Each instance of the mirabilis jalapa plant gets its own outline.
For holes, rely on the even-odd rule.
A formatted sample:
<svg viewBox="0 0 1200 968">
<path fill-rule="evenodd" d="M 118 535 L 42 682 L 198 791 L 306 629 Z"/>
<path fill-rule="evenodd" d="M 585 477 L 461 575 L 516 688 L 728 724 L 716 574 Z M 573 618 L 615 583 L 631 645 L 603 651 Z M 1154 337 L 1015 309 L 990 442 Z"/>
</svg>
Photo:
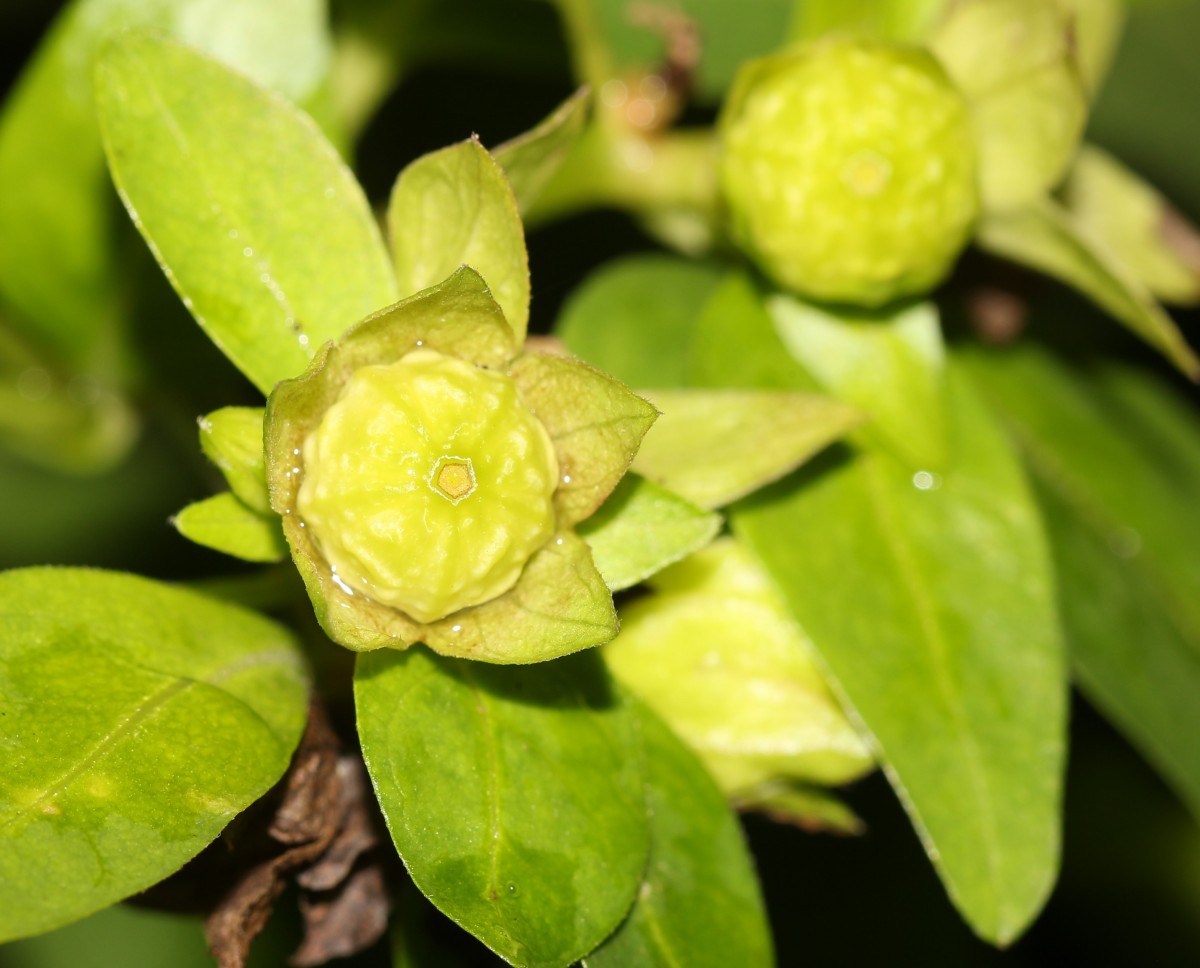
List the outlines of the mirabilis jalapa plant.
<svg viewBox="0 0 1200 968">
<path fill-rule="evenodd" d="M 655 921 L 681 903 L 695 948 L 769 962 L 770 938 L 746 846 L 722 793 L 684 745 L 585 652 L 617 635 L 613 596 L 710 543 L 722 524 L 715 510 L 785 475 L 863 420 L 856 408 L 806 391 L 655 391 L 650 401 L 565 353 L 525 346 L 530 284 L 515 184 L 545 181 L 543 139 L 558 136 L 554 121 L 500 151 L 508 175 L 475 138 L 416 160 L 397 179 L 388 211 L 391 258 L 357 182 L 311 120 L 290 104 L 182 43 L 136 32 L 119 35 L 98 58 L 95 88 L 103 144 L 120 197 L 184 304 L 229 359 L 268 397 L 265 409 L 227 406 L 200 419 L 200 443 L 231 489 L 182 509 L 174 525 L 191 540 L 256 563 L 294 559 L 324 631 L 355 652 L 354 701 L 363 756 L 390 832 L 415 885 L 445 913 L 514 965 L 621 964 L 654 940 Z M 16 938 L 58 926 L 143 889 L 173 872 L 278 780 L 301 737 L 309 680 L 299 644 L 288 630 L 236 605 L 122 574 L 28 568 L 0 578 L 0 601 L 11 604 L 4 685 L 19 699 L 21 735 L 41 735 L 48 711 L 73 708 L 71 666 L 128 685 L 51 730 L 62 745 L 88 746 L 103 722 L 116 723 L 78 774 L 50 777 L 53 760 L 17 751 L 4 776 L 10 848 L 0 863 L 0 938 Z M 726 767 L 761 784 L 780 772 L 816 783 L 844 781 L 870 767 L 871 756 L 858 744 L 838 768 L 812 771 L 783 750 L 766 766 L 725 750 Z M 786 660 L 779 681 L 798 684 L 837 737 L 851 732 L 811 664 Z M 763 623 L 793 646 L 796 630 L 780 612 Z M 806 724 L 790 713 L 781 727 L 784 745 Z M 167 843 L 131 852 L 150 829 Z M 107 866 L 99 878 L 82 876 L 94 855 Z M 163 708 L 176 717 L 158 732 L 149 725 Z M 174 764 L 168 781 L 154 780 L 155 763 Z M 223 960 L 245 957 L 219 938 Z"/>
</svg>

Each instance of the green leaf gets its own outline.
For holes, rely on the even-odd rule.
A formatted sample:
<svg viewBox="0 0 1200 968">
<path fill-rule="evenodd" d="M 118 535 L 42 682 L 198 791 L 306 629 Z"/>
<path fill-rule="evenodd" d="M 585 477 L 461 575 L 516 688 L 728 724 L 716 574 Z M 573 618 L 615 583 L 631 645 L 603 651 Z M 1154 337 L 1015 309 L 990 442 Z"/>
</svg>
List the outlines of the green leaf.
<svg viewBox="0 0 1200 968">
<path fill-rule="evenodd" d="M 1027 347 L 1017 352 L 968 355 L 973 372 L 1002 412 L 1032 471 L 1045 509 L 1059 574 L 1060 596 L 1076 676 L 1089 697 L 1137 744 L 1200 818 L 1200 709 L 1194 700 L 1200 688 L 1200 529 L 1193 507 L 1200 485 L 1200 427 L 1191 407 L 1148 376 L 1122 366 L 1083 373 L 1073 371 L 1046 354 Z"/>
<path fill-rule="evenodd" d="M 254 511 L 265 513 L 270 511 L 264 466 L 263 439 L 264 408 L 236 407 L 224 407 L 200 419 L 199 424 L 201 450 L 219 469 L 237 498 Z"/>
<path fill-rule="evenodd" d="M 585 655 L 537 666 L 504 668 L 450 660 L 416 648 L 400 654 L 390 650 L 360 655 L 354 678 L 359 733 L 367 766 L 395 845 L 418 887 L 434 904 L 513 965 L 566 966 L 593 949 L 615 928 L 632 903 L 646 860 L 649 840 L 636 733 L 629 708 L 613 693 L 596 656 Z"/>
<path fill-rule="evenodd" d="M 410 164 L 399 175 L 392 192 L 387 215 L 397 277 L 402 294 L 418 292 L 443 281 L 462 265 L 470 265 L 485 279 L 520 344 L 524 338 L 529 317 L 530 283 L 524 232 L 513 191 L 500 166 L 475 138 L 423 156 Z"/>
<path fill-rule="evenodd" d="M 705 511 L 675 494 L 631 472 L 625 476 L 599 510 L 579 526 L 578 532 L 590 546 L 595 564 L 609 589 L 616 591 L 630 587 L 708 544 L 720 530 L 722 522 L 720 515 Z"/>
<path fill-rule="evenodd" d="M 583 131 L 591 102 L 591 91 L 583 87 L 565 101 L 551 114 L 531 130 L 502 144 L 491 154 L 503 170 L 517 200 L 520 213 L 526 215 L 547 184 L 554 176 Z"/>
<path fill-rule="evenodd" d="M 112 175 L 131 215 L 179 294 L 213 341 L 266 394 L 278 381 L 301 373 L 318 348 L 373 311 L 397 300 L 396 286 L 376 224 L 360 187 L 309 118 L 290 104 L 199 53 L 172 42 L 130 33 L 111 44 L 97 63 L 96 93 L 102 133 Z"/>
<path fill-rule="evenodd" d="M 932 48 L 968 100 L 979 146 L 981 197 L 985 211 L 999 211 L 1033 203 L 1061 179 L 1074 154 L 1086 120 L 1087 96 L 1076 59 L 1071 17 L 1055 3 L 1042 0 L 965 0 L 953 4 L 932 38 Z"/>
<path fill-rule="evenodd" d="M 874 747 L 956 905 L 976 932 L 987 940 L 1006 945 L 1021 933 L 1045 901 L 1057 872 L 1066 704 L 1065 673 L 1048 553 L 1032 496 L 1005 439 L 961 375 L 951 370 L 948 386 L 952 458 L 943 476 L 913 470 L 876 448 L 838 454 L 732 512 L 733 526 L 766 566 L 827 665 L 837 689 L 873 737 Z"/>
<path fill-rule="evenodd" d="M 779 776 L 825 784 L 840 784 L 859 777 L 873 766 L 873 759 L 846 718 L 813 660 L 812 646 L 782 606 L 768 578 L 734 541 L 724 538 L 654 579 L 655 593 L 637 598 L 621 609 L 622 633 L 601 652 L 613 675 L 634 692 L 700 756 L 726 794 L 736 796 Z"/>
<path fill-rule="evenodd" d="M 271 512 L 262 513 L 250 508 L 232 493 L 225 492 L 191 504 L 184 508 L 172 519 L 172 523 L 183 536 L 196 543 L 245 560 L 256 562 L 278 562 L 288 558 L 288 547 L 278 515 Z"/>
<path fill-rule="evenodd" d="M 1066 205 L 1079 231 L 1090 239 L 1096 249 L 1106 250 L 1113 261 L 1139 280 L 1152 295 L 1167 302 L 1194 304 L 1200 301 L 1200 232 L 1171 206 L 1160 194 L 1101 149 L 1086 144 L 1076 159 L 1064 188 Z"/>
<path fill-rule="evenodd" d="M 295 101 L 311 100 L 324 81 L 330 51 L 324 0 L 281 0 L 267 4 L 248 4 L 235 0 L 78 0 L 66 8 L 23 76 L 0 121 L 0 261 L 0 295 L 20 316 L 23 330 L 41 346 L 75 366 L 111 365 L 127 311 L 114 229 L 117 223 L 96 122 L 92 91 L 92 68 L 95 55 L 109 37 L 134 26 L 161 29 L 209 53 Z"/>
<path fill-rule="evenodd" d="M 79 569 L 34 568 L 0 575 L 0 706 L 6 714 L 0 768 L 0 940 L 38 933 L 74 920 L 147 887 L 171 873 L 212 841 L 231 818 L 272 787 L 286 768 L 304 726 L 308 685 L 299 648 L 285 629 L 250 612 L 134 576 Z"/>
<path fill-rule="evenodd" d="M 779 334 L 791 356 L 812 374 L 825 391 L 856 406 L 872 418 L 863 431 L 889 446 L 900 457 L 917 467 L 938 469 L 947 461 L 947 415 L 944 397 L 944 348 L 936 309 L 931 303 L 917 303 L 902 309 L 877 312 L 822 309 L 789 296 L 772 296 L 768 304 Z"/>
<path fill-rule="evenodd" d="M 572 295 L 556 323 L 556 332 L 574 354 L 632 386 L 657 387 L 681 386 L 684 381 L 686 350 L 692 324 L 720 277 L 715 268 L 671 255 L 633 255 L 611 262 L 590 275 Z"/>
<path fill-rule="evenodd" d="M 554 498 L 561 525 L 571 525 L 586 518 L 602 505 L 627 470 L 643 438 L 659 414 L 652 405 L 609 376 L 580 362 L 551 355 L 527 354 L 518 358 L 509 369 L 525 404 L 542 421 L 555 447 L 562 480 Z"/>
<path fill-rule="evenodd" d="M 1089 96 L 1094 96 L 1107 74 L 1121 36 L 1127 13 L 1125 0 L 1058 0 L 1071 19 L 1072 38 L 1077 66 Z"/>
<path fill-rule="evenodd" d="M 641 391 L 662 413 L 641 444 L 632 466 L 638 473 L 707 509 L 723 506 L 787 474 L 861 422 L 862 414 L 851 406 L 813 394 L 768 390 L 680 390 Z"/>
<path fill-rule="evenodd" d="M 761 291 L 745 272 L 735 271 L 727 273 L 700 311 L 692 333 L 686 365 L 686 382 L 696 386 L 821 391 L 820 385 L 791 355 L 782 342 Z"/>
<path fill-rule="evenodd" d="M 693 754 L 654 715 L 643 708 L 638 710 L 646 761 L 647 795 L 650 819 L 650 857 L 636 903 L 619 929 L 583 961 L 585 968 L 672 968 L 689 965 L 720 965 L 767 968 L 774 963 L 770 931 L 754 867 L 738 821 Z"/>
<path fill-rule="evenodd" d="M 1077 289 L 1169 359 L 1183 372 L 1193 379 L 1200 379 L 1200 362 L 1172 320 L 1128 270 L 1081 232 L 1066 212 L 1049 199 L 1032 206 L 985 219 L 979 230 L 978 241 L 983 248 L 995 254 L 1046 273 Z"/>
</svg>

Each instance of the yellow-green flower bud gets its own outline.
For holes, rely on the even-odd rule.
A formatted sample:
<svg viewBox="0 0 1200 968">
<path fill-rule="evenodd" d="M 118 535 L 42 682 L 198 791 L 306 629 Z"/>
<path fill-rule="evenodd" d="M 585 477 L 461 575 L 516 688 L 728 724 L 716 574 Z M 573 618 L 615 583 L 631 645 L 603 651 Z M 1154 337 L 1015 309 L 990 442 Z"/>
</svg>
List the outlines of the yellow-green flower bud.
<svg viewBox="0 0 1200 968">
<path fill-rule="evenodd" d="M 747 64 L 741 72 L 722 117 L 721 182 L 734 238 L 776 282 L 798 293 L 818 299 L 874 305 L 927 290 L 941 280 L 968 239 L 978 208 L 976 153 L 965 101 L 934 58 L 923 50 L 839 38 Z"/>
<path fill-rule="evenodd" d="M 354 372 L 303 444 L 301 481 L 295 507 L 341 586 L 401 610 L 420 621 L 429 623 L 456 611 L 494 599 L 513 587 L 530 556 L 547 542 L 555 530 L 554 492 L 559 477 L 553 445 L 540 421 L 523 405 L 512 377 L 422 348 L 391 364 L 367 366 Z"/>
</svg>

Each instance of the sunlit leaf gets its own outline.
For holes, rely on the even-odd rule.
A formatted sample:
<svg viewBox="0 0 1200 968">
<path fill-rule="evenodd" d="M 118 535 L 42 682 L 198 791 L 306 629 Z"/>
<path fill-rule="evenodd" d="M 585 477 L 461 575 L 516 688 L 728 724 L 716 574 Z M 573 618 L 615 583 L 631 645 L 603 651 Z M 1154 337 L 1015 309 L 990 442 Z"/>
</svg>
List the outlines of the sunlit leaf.
<svg viewBox="0 0 1200 968">
<path fill-rule="evenodd" d="M 271 512 L 259 512 L 249 507 L 232 493 L 226 492 L 193 503 L 184 508 L 172 519 L 172 523 L 183 536 L 196 543 L 248 561 L 259 562 L 277 562 L 288 558 L 288 548 L 278 515 Z"/>
</svg>

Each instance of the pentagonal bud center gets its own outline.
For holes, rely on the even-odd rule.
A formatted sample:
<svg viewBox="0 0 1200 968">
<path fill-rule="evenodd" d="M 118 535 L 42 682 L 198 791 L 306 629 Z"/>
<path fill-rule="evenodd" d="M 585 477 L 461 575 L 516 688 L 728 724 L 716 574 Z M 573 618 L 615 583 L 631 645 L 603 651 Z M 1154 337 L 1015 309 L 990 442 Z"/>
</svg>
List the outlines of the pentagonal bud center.
<svg viewBox="0 0 1200 968">
<path fill-rule="evenodd" d="M 456 505 L 476 491 L 476 480 L 473 466 L 470 458 L 448 456 L 439 459 L 429 479 L 434 491 Z"/>
</svg>

